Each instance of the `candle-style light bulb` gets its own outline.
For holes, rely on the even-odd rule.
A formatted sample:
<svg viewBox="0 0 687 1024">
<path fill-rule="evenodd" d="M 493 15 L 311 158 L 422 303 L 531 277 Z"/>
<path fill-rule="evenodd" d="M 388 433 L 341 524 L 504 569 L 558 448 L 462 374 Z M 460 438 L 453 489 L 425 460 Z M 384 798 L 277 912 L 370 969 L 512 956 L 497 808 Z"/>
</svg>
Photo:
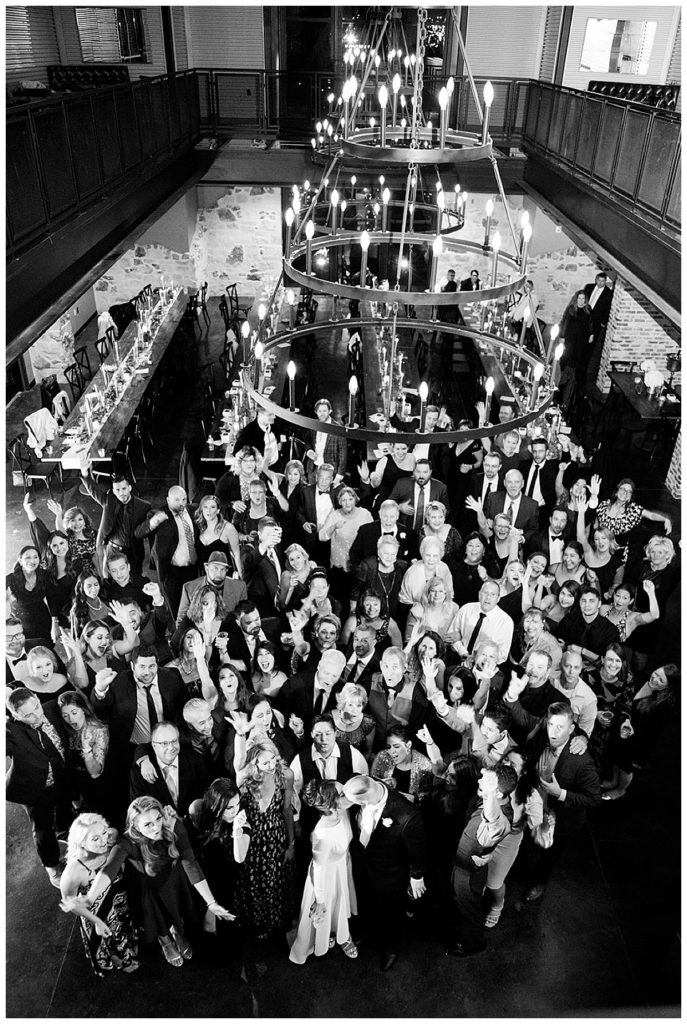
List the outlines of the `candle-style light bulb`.
<svg viewBox="0 0 687 1024">
<path fill-rule="evenodd" d="M 449 98 L 447 89 L 443 86 L 439 92 L 438 99 L 440 109 L 443 110 L 445 109 L 448 103 Z"/>
<path fill-rule="evenodd" d="M 292 359 L 288 364 L 287 369 L 287 373 L 289 380 L 294 381 L 296 374 L 296 364 Z"/>
<path fill-rule="evenodd" d="M 493 254 L 492 261 L 491 286 L 495 288 L 497 281 L 498 256 L 501 246 L 501 238 L 500 233 L 496 231 L 491 241 L 491 246 Z"/>
<path fill-rule="evenodd" d="M 428 397 L 429 389 L 428 385 L 426 381 L 422 381 L 419 386 L 419 396 L 422 402 L 426 402 Z"/>
<path fill-rule="evenodd" d="M 315 226 L 312 220 L 309 220 L 306 225 L 305 229 L 306 243 L 306 274 L 310 275 L 312 271 L 312 241 L 315 231 Z"/>
<path fill-rule="evenodd" d="M 485 84 L 483 88 L 483 97 L 485 105 L 488 109 L 492 105 L 494 98 L 494 90 L 492 84 L 489 79 Z"/>
<path fill-rule="evenodd" d="M 494 97 L 494 92 L 493 87 L 490 81 L 486 81 L 483 91 L 484 107 L 485 105 L 482 132 L 482 145 L 486 145 L 488 138 L 488 129 L 490 110 Z"/>
<path fill-rule="evenodd" d="M 559 324 L 554 324 L 550 330 L 550 340 L 553 344 L 559 336 L 560 330 Z"/>
<path fill-rule="evenodd" d="M 493 395 L 494 390 L 495 386 L 495 382 L 493 377 L 489 376 L 485 382 L 485 391 L 488 396 Z"/>
<path fill-rule="evenodd" d="M 350 395 L 356 395 L 358 391 L 358 383 L 356 375 L 352 375 L 349 381 L 348 387 Z"/>
<path fill-rule="evenodd" d="M 261 360 L 264 352 L 264 346 L 262 342 L 258 341 L 255 345 L 254 352 L 256 360 Z"/>
<path fill-rule="evenodd" d="M 554 357 L 556 361 L 560 361 L 565 350 L 565 346 L 563 342 L 560 342 L 556 347 L 554 353 Z"/>
<path fill-rule="evenodd" d="M 241 327 L 241 333 L 244 340 L 247 339 L 250 333 L 250 325 L 247 319 L 243 323 Z"/>
</svg>

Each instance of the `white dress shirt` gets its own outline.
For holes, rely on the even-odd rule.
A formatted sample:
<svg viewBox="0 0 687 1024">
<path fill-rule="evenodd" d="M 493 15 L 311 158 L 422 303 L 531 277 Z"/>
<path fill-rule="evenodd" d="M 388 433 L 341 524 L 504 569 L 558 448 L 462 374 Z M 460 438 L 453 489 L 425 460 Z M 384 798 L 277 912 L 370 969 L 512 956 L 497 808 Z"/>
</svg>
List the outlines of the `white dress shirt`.
<svg viewBox="0 0 687 1024">
<path fill-rule="evenodd" d="M 332 752 L 326 758 L 318 752 L 313 743 L 311 747 L 311 757 L 323 780 L 337 780 L 338 761 L 341 756 L 339 745 L 335 743 Z M 354 774 L 363 775 L 369 775 L 369 769 L 364 757 L 359 750 L 351 745 L 352 767 Z M 296 755 L 290 765 L 294 778 L 294 791 L 299 794 L 303 787 L 303 777 L 300 756 Z"/>
<path fill-rule="evenodd" d="M 488 493 L 495 493 L 499 487 L 499 480 L 498 475 L 490 481 L 485 475 L 484 477 L 482 487 L 482 496 L 481 494 L 482 503 L 485 503 Z"/>
<path fill-rule="evenodd" d="M 596 303 L 606 288 L 606 286 L 600 287 L 595 285 L 594 289 L 592 291 L 588 301 L 591 308 L 595 307 Z"/>
<path fill-rule="evenodd" d="M 170 793 L 170 796 L 175 807 L 177 806 L 179 794 L 179 765 L 178 755 L 170 765 L 166 765 L 158 761 L 159 767 L 161 768 L 165 782 Z"/>
<path fill-rule="evenodd" d="M 514 501 L 506 494 L 504 502 L 503 513 L 507 515 L 510 511 L 512 523 L 515 524 L 521 502 L 522 492 Z"/>
<path fill-rule="evenodd" d="M 541 488 L 541 472 L 544 468 L 545 462 L 540 464 L 533 462 L 525 482 L 524 493 L 530 496 L 540 507 L 545 504 Z M 539 472 L 538 478 L 533 490 L 530 495 L 530 484 L 535 475 L 537 468 Z"/>
<path fill-rule="evenodd" d="M 498 646 L 498 661 L 500 665 L 507 660 L 513 638 L 514 624 L 510 616 L 497 606 L 487 613 L 483 621 L 476 641 L 475 648 L 484 641 L 490 641 Z M 471 602 L 464 605 L 460 610 L 456 619 L 458 633 L 463 644 L 467 646 L 482 611 L 479 602 Z"/>
<path fill-rule="evenodd" d="M 353 668 L 348 681 L 354 683 L 355 683 L 366 667 L 375 656 L 375 650 L 372 650 L 370 654 L 364 658 L 358 658 L 354 653 L 349 659 L 346 666 Z"/>
<path fill-rule="evenodd" d="M 383 813 L 388 797 L 388 791 L 385 786 L 384 796 L 377 804 L 368 804 L 361 808 L 358 816 L 358 820 L 360 828 L 360 843 L 366 849 L 372 834 Z"/>
<path fill-rule="evenodd" d="M 322 529 L 327 518 L 334 508 L 330 492 L 325 493 L 321 493 L 316 485 L 315 494 L 315 504 L 318 530 Z"/>
<path fill-rule="evenodd" d="M 146 688 L 143 684 L 136 682 L 136 689 L 137 707 L 134 725 L 130 740 L 131 743 L 138 744 L 151 742 L 151 724 L 145 692 Z M 150 690 L 157 715 L 158 721 L 164 721 L 164 714 L 157 676 L 150 686 Z"/>
<path fill-rule="evenodd" d="M 597 710 L 597 697 L 593 690 L 582 679 L 578 680 L 573 690 L 565 689 L 559 675 L 553 677 L 554 686 L 569 699 L 573 711 L 575 722 L 585 733 L 589 738 L 595 725 Z"/>
<path fill-rule="evenodd" d="M 565 542 L 562 536 L 558 537 L 554 536 L 549 529 L 548 539 L 549 543 L 549 563 L 552 565 L 562 561 L 562 556 L 565 546 Z"/>
<path fill-rule="evenodd" d="M 186 530 L 182 527 L 182 520 L 190 531 L 190 536 L 193 537 L 193 523 L 187 509 L 183 509 L 183 511 L 174 514 L 178 524 L 178 533 L 179 539 L 171 560 L 172 565 L 180 567 L 194 565 L 196 560 L 196 552 L 190 549 Z"/>
</svg>

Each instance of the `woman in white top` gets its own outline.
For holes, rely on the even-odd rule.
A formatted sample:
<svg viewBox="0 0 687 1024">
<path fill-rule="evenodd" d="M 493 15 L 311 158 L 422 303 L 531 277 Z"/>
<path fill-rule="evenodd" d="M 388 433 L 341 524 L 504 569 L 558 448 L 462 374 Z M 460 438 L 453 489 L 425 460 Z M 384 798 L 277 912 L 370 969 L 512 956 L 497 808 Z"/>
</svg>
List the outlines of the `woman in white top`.
<svg viewBox="0 0 687 1024">
<path fill-rule="evenodd" d="M 435 632 L 441 637 L 443 641 L 450 644 L 456 639 L 455 630 L 455 619 L 460 607 L 449 598 L 447 589 L 442 577 L 438 575 L 430 579 L 426 586 L 419 602 L 413 603 L 408 616 L 405 633 L 405 640 L 408 641 L 416 627 Z"/>
<path fill-rule="evenodd" d="M 420 561 L 416 562 L 407 570 L 402 583 L 399 598 L 400 602 L 408 605 L 412 605 L 420 602 L 426 587 L 430 580 L 437 576 L 443 579 L 449 600 L 453 599 L 453 582 L 449 567 L 442 561 L 444 550 L 444 544 L 436 537 L 425 537 L 420 545 Z"/>
<path fill-rule="evenodd" d="M 350 550 L 360 527 L 373 521 L 371 513 L 366 508 L 358 508 L 358 496 L 353 488 L 345 486 L 340 489 L 337 499 L 340 508 L 331 510 L 319 532 L 319 539 L 323 542 L 331 540 L 331 549 L 330 564 L 332 568 L 348 573 L 350 569 Z"/>
</svg>

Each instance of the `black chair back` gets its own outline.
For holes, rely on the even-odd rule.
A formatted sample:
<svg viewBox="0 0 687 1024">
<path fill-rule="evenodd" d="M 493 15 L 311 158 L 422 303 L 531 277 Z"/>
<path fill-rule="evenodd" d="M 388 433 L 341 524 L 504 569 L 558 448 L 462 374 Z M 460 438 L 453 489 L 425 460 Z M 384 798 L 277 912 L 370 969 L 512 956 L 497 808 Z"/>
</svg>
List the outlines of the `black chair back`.
<svg viewBox="0 0 687 1024">
<path fill-rule="evenodd" d="M 84 389 L 84 383 L 79 370 L 77 363 L 73 363 L 64 368 L 64 374 L 69 384 L 72 393 L 72 397 L 74 404 L 78 401 L 82 394 Z"/>
<path fill-rule="evenodd" d="M 110 343 L 107 336 L 96 342 L 96 348 L 101 364 L 107 359 L 110 353 Z M 109 333 L 110 329 L 108 329 L 108 335 Z"/>
<path fill-rule="evenodd" d="M 93 376 L 87 349 L 86 345 L 74 350 L 74 358 L 79 370 L 83 382 L 90 380 Z"/>
</svg>

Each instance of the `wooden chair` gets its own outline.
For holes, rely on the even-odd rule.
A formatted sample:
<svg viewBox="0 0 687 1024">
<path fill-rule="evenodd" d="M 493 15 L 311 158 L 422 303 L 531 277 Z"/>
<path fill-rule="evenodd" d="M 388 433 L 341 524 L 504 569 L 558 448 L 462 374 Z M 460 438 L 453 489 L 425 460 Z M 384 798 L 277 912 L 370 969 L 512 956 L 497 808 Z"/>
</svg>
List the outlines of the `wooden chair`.
<svg viewBox="0 0 687 1024">
<path fill-rule="evenodd" d="M 83 393 L 84 387 L 84 382 L 81 376 L 77 363 L 73 363 L 64 368 L 64 375 L 70 387 L 74 405 L 77 402 Z"/>
<path fill-rule="evenodd" d="M 91 380 L 93 376 L 88 353 L 87 346 L 84 345 L 74 350 L 74 360 L 79 369 L 80 374 L 84 387 L 86 382 Z"/>
<path fill-rule="evenodd" d="M 33 482 L 41 482 L 45 484 L 51 499 L 54 499 L 51 483 L 56 473 L 60 482 L 61 494 L 64 495 L 64 489 L 61 462 L 48 463 L 44 464 L 34 461 L 26 444 L 21 437 L 17 435 L 8 445 L 7 449 L 13 473 L 20 473 L 25 493 Z"/>
</svg>

